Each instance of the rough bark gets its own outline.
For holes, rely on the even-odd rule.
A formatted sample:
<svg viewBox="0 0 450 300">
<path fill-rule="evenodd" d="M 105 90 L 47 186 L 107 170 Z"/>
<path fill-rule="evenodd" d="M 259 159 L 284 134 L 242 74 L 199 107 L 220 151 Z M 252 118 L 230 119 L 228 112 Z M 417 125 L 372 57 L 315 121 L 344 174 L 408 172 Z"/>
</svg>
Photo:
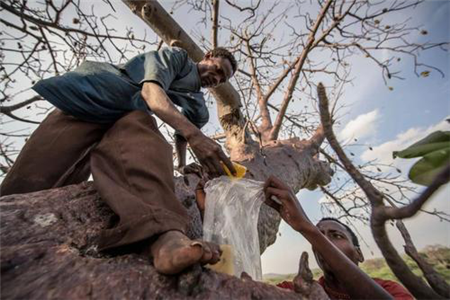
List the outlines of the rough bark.
<svg viewBox="0 0 450 300">
<path fill-rule="evenodd" d="M 2 299 L 187 299 L 305 299 L 301 295 L 265 284 L 217 273 L 197 265 L 176 276 L 164 276 L 157 273 L 152 266 L 147 255 L 139 254 L 138 247 L 125 249 L 120 252 L 104 254 L 96 252 L 95 242 L 100 230 L 113 224 L 115 216 L 109 208 L 102 202 L 91 182 L 28 194 L 6 196 L 0 199 L 1 233 L 1 283 Z M 186 205 L 191 212 L 192 203 L 187 201 Z M 184 182 L 177 182 L 178 186 L 183 186 Z M 186 193 L 182 188 L 180 194 Z M 311 297 L 308 299 L 325 299 Z"/>
<path fill-rule="evenodd" d="M 325 185 L 329 183 L 333 172 L 327 164 L 317 159 L 315 155 L 317 151 L 315 144 L 311 143 L 312 140 L 307 141 L 298 139 L 292 139 L 281 141 L 275 141 L 265 146 L 259 155 L 255 155 L 252 159 L 248 159 L 240 162 L 248 168 L 247 178 L 263 181 L 272 174 L 286 182 L 296 193 L 301 189 L 306 188 L 311 190 L 315 189 L 318 185 Z M 279 214 L 269 207 L 265 205 L 261 207 L 258 223 L 258 228 L 261 253 L 269 246 L 275 242 L 278 229 L 281 220 Z"/>
</svg>

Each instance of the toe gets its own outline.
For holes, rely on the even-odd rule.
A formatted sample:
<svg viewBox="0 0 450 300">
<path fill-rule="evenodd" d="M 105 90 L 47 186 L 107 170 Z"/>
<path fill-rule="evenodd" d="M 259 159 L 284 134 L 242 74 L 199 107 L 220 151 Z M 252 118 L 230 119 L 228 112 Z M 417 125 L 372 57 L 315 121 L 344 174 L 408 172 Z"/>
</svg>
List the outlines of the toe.
<svg viewBox="0 0 450 300">
<path fill-rule="evenodd" d="M 213 243 L 207 242 L 203 242 L 204 247 L 205 251 L 201 261 L 201 263 L 207 264 L 206 263 L 212 264 L 216 264 L 220 259 L 222 252 L 219 245 Z"/>
<path fill-rule="evenodd" d="M 213 251 L 213 254 L 211 259 L 209 263 L 211 264 L 215 264 L 219 262 L 220 260 L 221 255 L 219 251 Z"/>
<path fill-rule="evenodd" d="M 213 252 L 209 244 L 208 243 L 204 243 L 203 246 L 203 254 L 201 260 L 200 258 L 200 263 L 205 264 L 210 262 L 213 257 Z"/>
</svg>

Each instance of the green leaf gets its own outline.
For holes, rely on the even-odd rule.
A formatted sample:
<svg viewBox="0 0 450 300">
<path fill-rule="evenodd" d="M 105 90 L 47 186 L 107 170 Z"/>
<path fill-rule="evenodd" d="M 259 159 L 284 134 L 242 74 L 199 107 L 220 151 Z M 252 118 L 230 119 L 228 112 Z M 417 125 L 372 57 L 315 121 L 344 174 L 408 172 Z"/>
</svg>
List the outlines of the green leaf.
<svg viewBox="0 0 450 300">
<path fill-rule="evenodd" d="M 439 131 L 432 133 L 423 139 L 419 141 L 405 149 L 401 151 L 393 151 L 393 157 L 410 158 L 419 157 L 438 150 L 450 147 L 450 131 Z"/>
<path fill-rule="evenodd" d="M 450 147 L 446 147 L 448 148 L 438 150 L 427 154 L 415 164 L 411 168 L 408 176 L 415 183 L 427 186 L 432 183 L 434 179 L 446 166 L 450 164 Z"/>
</svg>

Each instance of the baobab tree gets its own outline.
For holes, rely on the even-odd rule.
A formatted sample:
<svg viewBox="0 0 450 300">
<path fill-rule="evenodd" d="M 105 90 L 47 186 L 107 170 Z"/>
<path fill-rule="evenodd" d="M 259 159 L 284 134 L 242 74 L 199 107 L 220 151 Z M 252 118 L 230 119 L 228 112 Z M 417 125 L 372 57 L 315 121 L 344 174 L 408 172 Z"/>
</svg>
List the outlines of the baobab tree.
<svg viewBox="0 0 450 300">
<path fill-rule="evenodd" d="M 17 138 L 25 139 L 29 131 L 18 131 L 9 122 L 38 122 L 37 113 L 46 113 L 50 108 L 37 96 L 30 96 L 28 90 L 32 83 L 44 77 L 60 74 L 73 68 L 86 59 L 120 63 L 135 54 L 169 45 L 184 48 L 193 60 L 200 61 L 205 50 L 224 45 L 233 52 L 240 63 L 238 72 L 232 82 L 209 91 L 207 101 L 214 100 L 221 129 L 210 130 L 214 138 L 226 148 L 232 160 L 244 164 L 248 169 L 247 177 L 258 180 L 274 175 L 282 179 L 296 192 L 304 188 L 312 189 L 319 188 L 334 201 L 341 214 L 371 219 L 374 236 L 393 271 L 416 297 L 445 297 L 446 284 L 418 255 L 402 223 L 398 223 L 412 256 L 427 275 L 431 288 L 405 268 L 405 264 L 390 246 L 383 227 L 386 220 L 410 217 L 423 206 L 419 205 L 407 213 L 398 213 L 392 205 L 408 204 L 407 192 L 412 188 L 402 177 L 373 172 L 373 163 L 356 168 L 340 149 L 339 143 L 333 138 L 332 123 L 340 108 L 339 101 L 344 86 L 351 82 L 351 57 L 364 56 L 368 63 L 379 67 L 381 80 L 391 89 L 390 81 L 402 78 L 396 64 L 404 56 L 411 56 L 415 74 L 426 77 L 431 71 L 443 74 L 441 70 L 420 60 L 421 51 L 446 51 L 449 43 L 445 41 L 418 43 L 411 36 L 429 34 L 424 28 L 409 26 L 409 20 L 401 22 L 388 22 L 394 15 L 419 7 L 422 1 L 382 1 L 375 3 L 365 0 L 342 1 L 338 0 L 319 1 L 316 6 L 298 2 L 273 2 L 251 1 L 244 7 L 239 1 L 227 0 L 198 1 L 192 0 L 176 1 L 167 9 L 156 1 L 123 1 L 125 5 L 105 0 L 102 6 L 103 15 L 98 15 L 98 8 L 82 6 L 81 1 L 69 0 L 59 3 L 49 1 L 42 3 L 7 1 L 1 2 L 3 30 L 2 35 L 2 101 L 3 124 L 9 126 L 7 131 L 1 132 L 3 139 L 1 143 L 2 171 L 7 172 L 18 150 L 14 145 Z M 263 206 L 258 224 L 261 252 L 275 241 L 280 218 L 272 209 Z M 340 172 L 347 171 L 367 195 L 361 196 L 355 187 L 345 190 L 327 187 L 333 173 L 331 167 Z M 146 24 L 137 22 L 143 29 L 117 26 L 125 15 L 130 19 L 126 6 Z M 183 190 L 182 197 L 192 197 L 196 179 L 191 176 L 186 185 L 180 177 L 176 178 L 178 190 Z M 397 189 L 400 196 L 393 200 L 379 191 L 377 184 L 385 188 L 386 183 Z M 196 17 L 195 29 L 192 34 L 183 30 L 183 22 L 192 15 Z M 340 200 L 344 197 L 350 198 L 354 206 L 349 207 Z M 23 117 L 21 111 L 31 106 L 33 112 Z M 323 146 L 325 137 L 336 154 Z M 315 109 L 318 97 L 320 101 L 320 112 Z M 443 184 L 442 180 L 435 184 L 434 190 Z M 329 108 L 328 98 L 334 100 Z M 372 183 L 368 189 L 367 178 Z"/>
</svg>

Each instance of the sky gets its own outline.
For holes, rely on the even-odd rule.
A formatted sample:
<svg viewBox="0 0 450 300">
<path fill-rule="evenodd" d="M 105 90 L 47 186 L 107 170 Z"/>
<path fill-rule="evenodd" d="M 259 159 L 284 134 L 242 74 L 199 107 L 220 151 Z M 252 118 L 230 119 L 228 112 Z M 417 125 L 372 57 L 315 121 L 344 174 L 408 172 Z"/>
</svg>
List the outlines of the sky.
<svg viewBox="0 0 450 300">
<path fill-rule="evenodd" d="M 351 148 L 356 156 L 356 161 L 365 162 L 375 158 L 384 163 L 395 163 L 406 175 L 413 162 L 409 160 L 392 159 L 392 151 L 403 149 L 436 130 L 450 130 L 450 125 L 443 120 L 450 118 L 450 57 L 448 52 L 424 52 L 421 58 L 433 65 L 440 66 L 446 77 L 432 71 L 427 78 L 414 76 L 411 60 L 404 58 L 402 69 L 405 80 L 397 80 L 392 83 L 393 91 L 389 90 L 381 79 L 378 68 L 363 62 L 363 58 L 352 64 L 355 79 L 352 86 L 346 87 L 343 99 L 347 107 L 340 120 L 340 125 L 333 128 L 341 141 L 357 138 L 359 143 L 373 146 L 372 152 L 368 147 Z M 310 267 L 318 267 L 313 258 L 310 245 L 300 234 L 292 230 L 286 223 L 282 222 L 277 240 L 262 256 L 263 273 L 296 273 L 301 252 L 306 250 L 310 255 Z M 448 18 L 450 7 L 450 1 L 428 1 L 410 17 L 417 23 L 423 25 L 430 35 L 420 39 L 450 41 L 450 22 Z M 439 244 L 450 247 L 450 227 L 448 223 L 439 221 L 436 217 L 425 214 L 420 214 L 405 222 L 418 249 L 421 249 L 428 245 Z M 321 208 L 322 196 L 321 192 L 300 191 L 297 196 L 303 208 L 313 222 L 319 221 L 323 216 Z M 358 232 L 358 237 L 365 237 L 361 244 L 366 259 L 382 256 L 370 232 L 370 228 L 362 223 L 352 221 Z M 435 209 L 450 213 L 450 188 L 448 184 L 436 193 L 425 207 L 428 211 Z M 404 253 L 402 239 L 397 230 L 393 226 L 388 226 L 389 237 L 399 252 Z"/>
<path fill-rule="evenodd" d="M 439 66 L 444 73 L 445 77 L 432 70 L 428 77 L 417 77 L 414 73 L 412 61 L 404 56 L 398 66 L 402 71 L 403 80 L 393 80 L 386 86 L 381 77 L 379 68 L 362 57 L 355 57 L 351 60 L 353 83 L 345 87 L 343 95 L 340 100 L 346 108 L 340 112 L 339 123 L 335 128 L 339 138 L 343 142 L 357 138 L 358 144 L 367 145 L 353 148 L 356 163 L 377 159 L 382 163 L 393 163 L 406 174 L 413 162 L 399 159 L 393 160 L 392 151 L 403 149 L 435 130 L 450 130 L 450 125 L 443 120 L 450 117 L 450 57 L 448 52 L 438 51 L 431 51 L 422 53 L 421 59 L 432 65 Z M 301 251 L 311 252 L 309 243 L 298 233 L 293 231 L 286 223 L 282 222 L 276 243 L 268 248 L 262 256 L 262 265 L 263 273 L 278 273 L 283 274 L 296 272 Z M 393 19 L 383 21 L 388 22 L 403 21 L 409 17 L 415 25 L 422 25 L 430 33 L 425 36 L 417 36 L 418 42 L 429 40 L 450 41 L 450 1 L 428 1 L 408 15 L 398 15 Z M 405 222 L 419 249 L 431 244 L 442 244 L 450 247 L 450 233 L 448 223 L 441 222 L 435 217 L 425 214 L 421 214 Z M 325 200 L 320 192 L 302 190 L 297 195 L 301 204 L 312 221 L 316 222 L 326 214 L 322 213 Z M 365 238 L 361 241 L 363 254 L 368 259 L 381 255 L 371 236 L 370 229 L 364 224 L 355 223 L 353 227 L 357 229 L 359 236 Z M 437 193 L 427 205 L 428 210 L 436 209 L 450 213 L 450 187 L 448 185 Z M 180 23 L 191 36 L 198 36 L 203 29 L 195 22 L 191 12 L 181 11 L 174 14 L 174 18 Z M 119 1 L 111 1 L 121 14 L 121 22 L 138 29 L 144 24 Z M 397 249 L 402 252 L 402 240 L 395 228 L 389 226 L 389 234 Z M 217 127 L 217 116 L 215 106 L 211 105 L 210 110 L 212 124 L 206 128 L 206 132 L 213 133 Z M 166 1 L 162 4 L 168 9 L 173 5 L 173 1 Z M 310 263 L 313 268 L 317 265 L 310 254 Z M 22 111 L 18 115 L 27 116 L 30 112 Z M 279 28 L 274 31 L 281 34 L 283 29 Z M 16 126 L 10 123 L 4 126 Z M 369 144 L 374 150 L 368 149 Z"/>
</svg>

